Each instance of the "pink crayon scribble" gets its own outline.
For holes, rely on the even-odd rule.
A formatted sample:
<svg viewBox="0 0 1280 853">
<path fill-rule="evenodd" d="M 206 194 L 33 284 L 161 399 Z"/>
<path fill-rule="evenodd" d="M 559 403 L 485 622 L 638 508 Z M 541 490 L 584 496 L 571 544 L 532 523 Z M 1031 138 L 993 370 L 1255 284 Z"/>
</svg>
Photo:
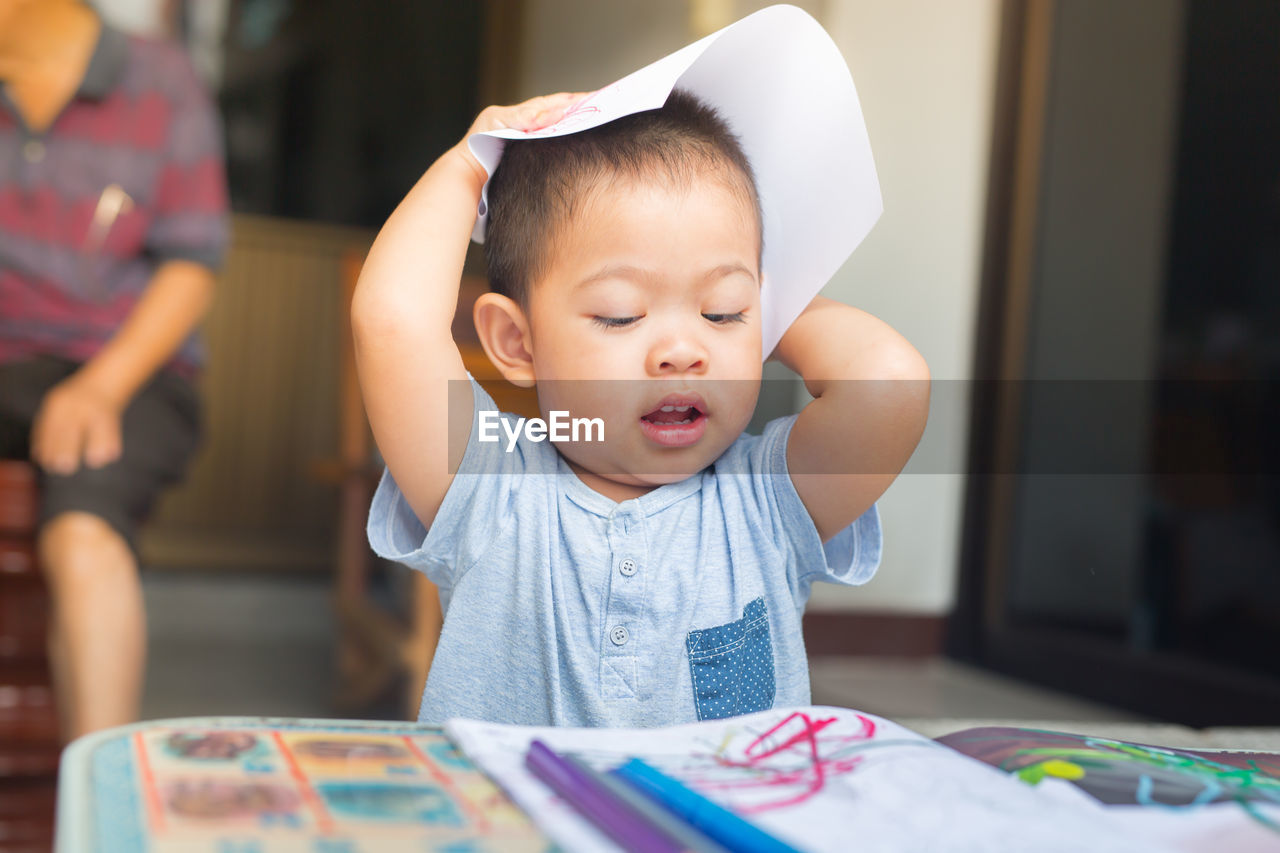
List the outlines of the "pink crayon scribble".
<svg viewBox="0 0 1280 853">
<path fill-rule="evenodd" d="M 573 104 L 565 113 L 561 120 L 570 118 L 580 113 L 588 112 L 594 113 L 599 111 L 598 107 L 590 103 L 600 92 L 594 92 L 587 95 Z"/>
<path fill-rule="evenodd" d="M 609 91 L 616 88 L 616 83 L 590 93 L 573 104 L 555 124 L 545 128 L 540 128 L 537 132 L 550 135 L 566 131 L 592 121 L 592 117 L 600 112 L 600 108 L 591 102 L 604 92 Z"/>
<path fill-rule="evenodd" d="M 877 730 L 874 721 L 862 715 L 857 715 L 861 725 L 860 731 L 840 735 L 820 733 L 837 720 L 833 717 L 815 720 L 802 712 L 794 712 L 754 739 L 743 751 L 744 759 L 731 759 L 721 750 L 713 758 L 717 766 L 753 771 L 750 777 L 730 780 L 708 778 L 698 779 L 701 788 L 739 791 L 764 790 L 779 793 L 779 798 L 736 807 L 739 812 L 751 814 L 792 806 L 807 800 L 822 791 L 829 778 L 852 772 L 862 762 L 862 757 L 842 754 L 849 744 L 871 740 Z M 773 766 L 788 758 L 800 758 L 800 764 L 790 763 L 785 766 Z M 792 793 L 798 785 L 801 790 Z"/>
</svg>

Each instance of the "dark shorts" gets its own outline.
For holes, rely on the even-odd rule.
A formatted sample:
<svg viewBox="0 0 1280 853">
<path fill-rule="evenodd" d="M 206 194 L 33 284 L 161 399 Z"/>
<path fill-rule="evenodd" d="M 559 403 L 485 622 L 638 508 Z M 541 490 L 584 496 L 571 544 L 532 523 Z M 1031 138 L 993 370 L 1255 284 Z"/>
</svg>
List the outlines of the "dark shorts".
<svg viewBox="0 0 1280 853">
<path fill-rule="evenodd" d="M 96 470 L 83 465 L 68 477 L 41 471 L 41 524 L 66 511 L 80 511 L 102 517 L 135 548 L 137 527 L 148 516 L 160 491 L 182 479 L 201 438 L 201 409 L 197 392 L 189 381 L 164 370 L 137 394 L 124 413 L 122 424 L 123 455 L 114 462 Z M 0 365 L 0 457 L 29 459 L 31 423 L 47 391 L 77 370 L 79 364 L 61 359 L 43 357 Z"/>
</svg>

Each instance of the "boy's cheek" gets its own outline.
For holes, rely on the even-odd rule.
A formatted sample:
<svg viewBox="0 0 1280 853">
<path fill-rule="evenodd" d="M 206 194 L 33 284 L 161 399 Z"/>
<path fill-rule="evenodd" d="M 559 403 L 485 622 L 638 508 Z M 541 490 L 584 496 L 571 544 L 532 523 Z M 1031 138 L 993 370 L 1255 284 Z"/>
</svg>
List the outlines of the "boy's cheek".
<svg viewBox="0 0 1280 853">
<path fill-rule="evenodd" d="M 601 333 L 589 331 L 585 333 L 557 340 L 550 348 L 542 341 L 537 341 L 533 355 L 533 367 L 540 386 L 545 382 L 601 382 L 630 381 L 643 376 L 643 360 L 631 354 L 625 341 L 612 339 Z"/>
<path fill-rule="evenodd" d="M 570 379 L 545 379 L 538 382 L 539 406 L 545 419 L 552 410 L 568 411 L 572 417 L 579 417 L 617 419 L 624 412 L 634 411 L 636 404 L 634 397 L 634 382 L 622 380 Z"/>
</svg>

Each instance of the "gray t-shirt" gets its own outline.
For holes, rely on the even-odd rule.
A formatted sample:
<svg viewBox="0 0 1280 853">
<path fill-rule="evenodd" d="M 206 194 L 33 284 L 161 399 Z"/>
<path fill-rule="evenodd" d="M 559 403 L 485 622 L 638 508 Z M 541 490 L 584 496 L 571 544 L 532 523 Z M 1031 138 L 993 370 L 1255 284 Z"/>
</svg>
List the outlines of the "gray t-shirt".
<svg viewBox="0 0 1280 853">
<path fill-rule="evenodd" d="M 418 718 L 430 724 L 458 716 L 514 724 L 590 726 L 661 726 L 810 703 L 810 687 L 800 620 L 813 580 L 856 585 L 868 581 L 879 564 L 882 538 L 875 506 L 824 545 L 787 472 L 785 444 L 796 416 L 770 421 L 761 436 L 741 435 L 710 468 L 620 504 L 585 486 L 551 444 L 521 437 L 509 453 L 504 431 L 500 443 L 478 442 L 478 413 L 498 409 L 490 396 L 473 381 L 475 414 L 463 460 L 429 531 L 421 524 L 387 471 L 373 500 L 367 532 L 376 553 L 422 571 L 439 586 L 445 617 Z"/>
</svg>

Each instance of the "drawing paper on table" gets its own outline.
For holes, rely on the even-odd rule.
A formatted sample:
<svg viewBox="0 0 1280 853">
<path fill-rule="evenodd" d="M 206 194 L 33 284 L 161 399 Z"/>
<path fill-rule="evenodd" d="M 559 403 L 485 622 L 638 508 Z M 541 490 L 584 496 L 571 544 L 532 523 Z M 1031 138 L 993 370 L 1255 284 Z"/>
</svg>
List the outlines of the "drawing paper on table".
<svg viewBox="0 0 1280 853">
<path fill-rule="evenodd" d="M 575 754 L 601 769 L 610 768 L 635 755 L 717 802 L 743 814 L 780 839 L 808 851 L 846 851 L 855 832 L 859 851 L 1020 849 L 1040 852 L 1085 850 L 1122 853 L 1171 849 L 1165 845 L 1130 832 L 1101 805 L 1084 796 L 1053 797 L 884 719 L 846 709 L 820 707 L 762 712 L 748 716 L 659 729 L 576 729 L 504 726 L 464 720 L 450 720 L 445 732 L 562 846 L 571 851 L 617 849 L 525 770 L 522 762 L 529 743 L 535 736 L 559 751 Z"/>
</svg>

